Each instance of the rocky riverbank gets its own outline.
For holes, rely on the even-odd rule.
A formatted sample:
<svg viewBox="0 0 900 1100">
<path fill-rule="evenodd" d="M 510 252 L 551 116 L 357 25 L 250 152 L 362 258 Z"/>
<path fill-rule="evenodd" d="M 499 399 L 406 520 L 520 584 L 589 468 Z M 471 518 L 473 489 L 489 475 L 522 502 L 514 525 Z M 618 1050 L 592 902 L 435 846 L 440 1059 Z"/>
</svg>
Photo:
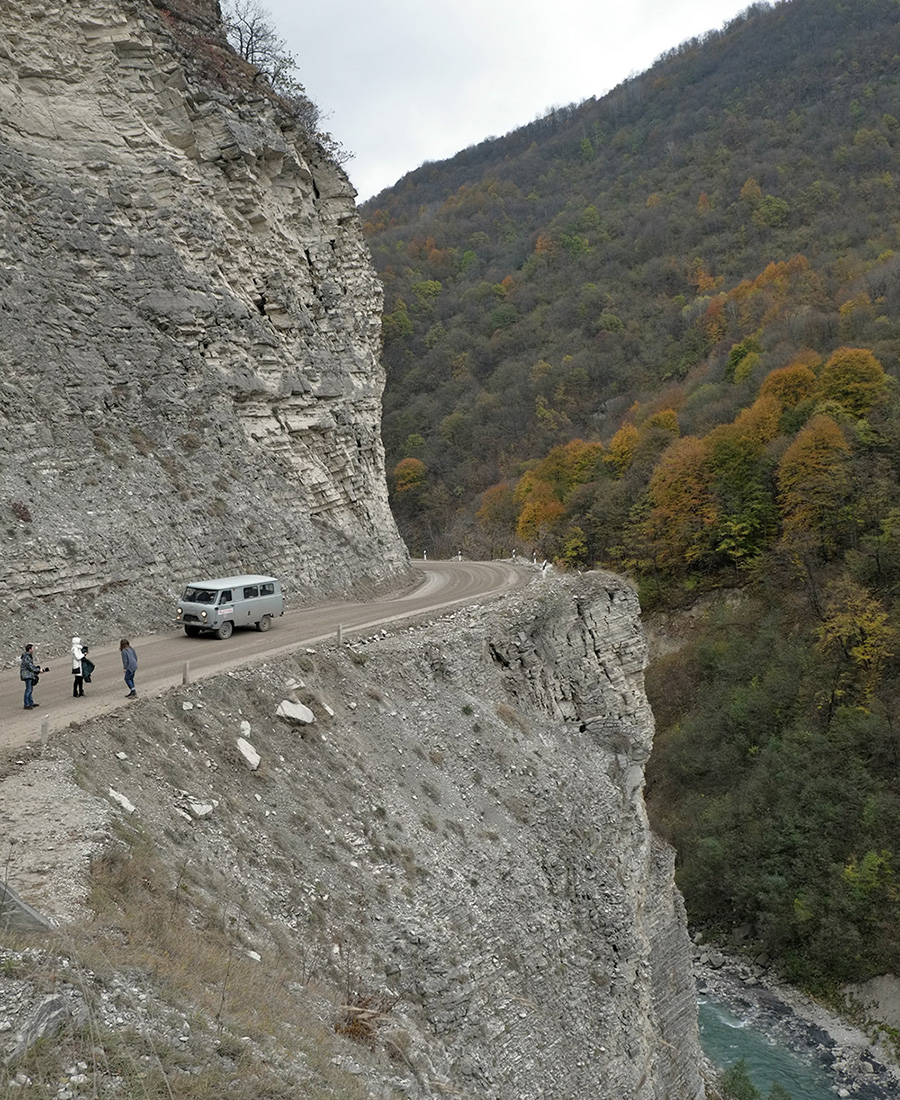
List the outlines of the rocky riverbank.
<svg viewBox="0 0 900 1100">
<path fill-rule="evenodd" d="M 779 1045 L 822 1067 L 830 1079 L 836 1096 L 861 1100 L 895 1100 L 900 1093 L 900 1071 L 895 1054 L 861 1030 L 818 1003 L 780 981 L 776 975 L 765 967 L 698 944 L 694 952 L 694 966 L 699 995 L 711 997 Z"/>
</svg>

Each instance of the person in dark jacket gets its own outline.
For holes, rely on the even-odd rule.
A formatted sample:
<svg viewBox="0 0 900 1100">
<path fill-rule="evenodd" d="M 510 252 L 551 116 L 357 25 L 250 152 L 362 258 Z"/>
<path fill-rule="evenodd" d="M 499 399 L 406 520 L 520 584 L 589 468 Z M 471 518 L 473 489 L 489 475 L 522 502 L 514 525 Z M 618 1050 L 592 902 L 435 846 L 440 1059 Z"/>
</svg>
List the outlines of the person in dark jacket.
<svg viewBox="0 0 900 1100">
<path fill-rule="evenodd" d="M 41 668 L 35 657 L 33 644 L 28 643 L 25 648 L 20 660 L 20 678 L 25 683 L 24 698 L 24 709 L 32 709 L 40 705 L 33 702 L 33 690 L 41 673 L 49 671 L 49 667 Z"/>
<path fill-rule="evenodd" d="M 137 657 L 135 651 L 132 647 L 130 641 L 126 638 L 122 638 L 120 642 L 120 652 L 122 659 L 124 674 L 124 679 L 129 689 L 128 698 L 136 697 L 137 693 L 135 689 L 134 679 L 138 666 Z"/>
</svg>

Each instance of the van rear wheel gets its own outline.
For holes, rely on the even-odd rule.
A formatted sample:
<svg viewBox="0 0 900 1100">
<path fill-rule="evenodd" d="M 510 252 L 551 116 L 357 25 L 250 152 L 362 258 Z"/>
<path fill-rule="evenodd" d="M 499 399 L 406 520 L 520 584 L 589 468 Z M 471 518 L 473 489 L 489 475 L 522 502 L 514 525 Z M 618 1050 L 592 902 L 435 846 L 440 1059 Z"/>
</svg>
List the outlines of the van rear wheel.
<svg viewBox="0 0 900 1100">
<path fill-rule="evenodd" d="M 271 616 L 265 614 L 256 624 L 256 629 L 261 632 L 264 632 L 268 631 L 271 625 Z"/>
<path fill-rule="evenodd" d="M 232 635 L 234 627 L 233 626 L 233 622 L 229 620 L 224 620 L 217 630 L 216 633 L 217 638 L 221 640 L 226 640 Z"/>
</svg>

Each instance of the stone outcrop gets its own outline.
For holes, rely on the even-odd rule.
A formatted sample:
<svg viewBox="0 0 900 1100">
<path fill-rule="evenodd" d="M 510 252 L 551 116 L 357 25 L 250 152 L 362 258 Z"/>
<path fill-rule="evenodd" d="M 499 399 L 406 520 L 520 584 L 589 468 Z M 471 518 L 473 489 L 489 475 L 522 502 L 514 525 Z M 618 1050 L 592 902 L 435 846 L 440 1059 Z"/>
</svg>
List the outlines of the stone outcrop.
<svg viewBox="0 0 900 1100">
<path fill-rule="evenodd" d="M 354 193 L 342 170 L 224 44 L 215 0 L 183 0 L 158 9 L 147 0 L 5 0 L 0 30 L 0 593 L 8 624 L 47 626 L 48 609 L 59 611 L 61 636 L 84 609 L 126 616 L 132 628 L 160 621 L 186 578 L 242 571 L 279 572 L 291 602 L 397 576 L 408 562 L 388 507 L 380 432 L 380 291 L 355 211 Z"/>
<path fill-rule="evenodd" d="M 435 623 L 282 658 L 131 705 L 126 724 L 112 717 L 81 725 L 70 749 L 98 803 L 114 787 L 138 809 L 121 820 L 154 846 L 168 869 L 168 882 L 155 877 L 151 893 L 171 913 L 170 895 L 188 875 L 190 902 L 219 913 L 225 897 L 236 949 L 298 984 L 298 1001 L 287 1013 L 298 1021 L 319 1015 L 330 1032 L 362 1039 L 336 1046 L 330 1060 L 359 1079 L 370 1097 L 462 1095 L 494 1100 L 583 1100 L 584 1096 L 656 1100 L 698 1100 L 702 1095 L 695 994 L 684 910 L 673 882 L 672 852 L 651 836 L 643 804 L 643 772 L 654 730 L 642 683 L 646 653 L 635 594 L 622 581 L 600 574 L 565 580 L 548 575 L 499 603 L 450 613 Z M 273 715 L 288 690 L 316 716 L 310 727 Z M 185 810 L 186 794 L 216 809 L 201 819 Z M 253 771 L 235 743 L 246 738 L 255 751 Z M 17 859 L 8 875 L 16 885 Z"/>
</svg>

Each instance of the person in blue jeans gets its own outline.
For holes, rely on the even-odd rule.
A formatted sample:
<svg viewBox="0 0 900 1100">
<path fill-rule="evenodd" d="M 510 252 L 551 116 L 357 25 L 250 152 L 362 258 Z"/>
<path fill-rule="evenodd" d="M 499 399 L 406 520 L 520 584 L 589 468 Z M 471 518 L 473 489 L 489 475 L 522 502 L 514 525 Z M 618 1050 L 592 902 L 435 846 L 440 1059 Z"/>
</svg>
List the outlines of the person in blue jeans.
<svg viewBox="0 0 900 1100">
<path fill-rule="evenodd" d="M 124 680 L 129 689 L 128 698 L 136 697 L 137 693 L 135 689 L 134 677 L 138 666 L 137 657 L 135 651 L 132 647 L 130 641 L 126 638 L 122 638 L 120 642 L 120 652 L 122 660 L 124 672 Z"/>
<path fill-rule="evenodd" d="M 24 709 L 32 709 L 40 705 L 33 702 L 33 690 L 41 672 L 49 671 L 49 668 L 41 668 L 35 657 L 33 644 L 28 643 L 25 648 L 20 660 L 20 677 L 25 686 L 24 695 Z"/>
</svg>

